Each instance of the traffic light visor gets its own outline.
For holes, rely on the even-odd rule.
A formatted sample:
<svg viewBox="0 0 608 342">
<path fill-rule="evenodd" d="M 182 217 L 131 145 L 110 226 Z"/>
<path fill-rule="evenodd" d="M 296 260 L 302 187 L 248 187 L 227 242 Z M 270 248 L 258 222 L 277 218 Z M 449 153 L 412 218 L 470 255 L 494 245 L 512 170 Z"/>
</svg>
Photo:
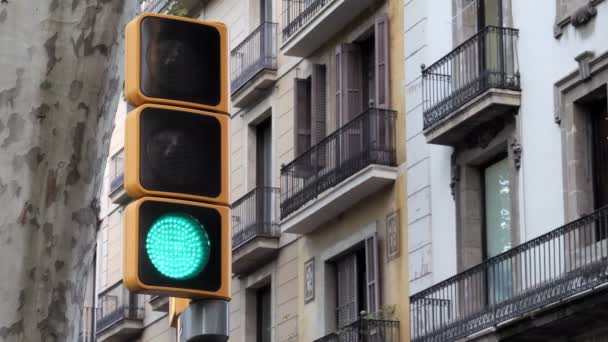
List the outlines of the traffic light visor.
<svg viewBox="0 0 608 342">
<path fill-rule="evenodd" d="M 136 198 L 151 195 L 213 202 L 226 205 L 229 201 L 228 190 L 228 152 L 229 118 L 224 115 L 188 109 L 156 105 L 143 105 L 127 115 L 125 149 L 126 160 L 125 177 L 125 189 L 130 196 Z"/>
<path fill-rule="evenodd" d="M 124 277 L 126 286 L 131 290 L 141 293 L 170 295 L 180 297 L 197 298 L 202 297 L 229 298 L 230 264 L 229 258 L 230 254 L 229 211 L 228 207 L 171 199 L 145 197 L 129 204 L 125 212 L 125 254 Z"/>
<path fill-rule="evenodd" d="M 135 19 L 127 26 L 126 67 L 125 89 L 128 101 L 136 105 L 147 103 L 158 103 L 213 110 L 227 114 L 227 47 L 226 38 L 227 30 L 223 24 L 198 21 L 193 19 L 148 13 Z"/>
</svg>

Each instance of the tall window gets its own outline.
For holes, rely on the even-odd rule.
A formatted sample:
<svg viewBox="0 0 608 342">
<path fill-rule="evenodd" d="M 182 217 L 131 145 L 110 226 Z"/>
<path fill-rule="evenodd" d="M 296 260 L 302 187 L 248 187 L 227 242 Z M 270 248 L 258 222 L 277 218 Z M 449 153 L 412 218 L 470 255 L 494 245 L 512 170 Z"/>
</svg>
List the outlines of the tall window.
<svg viewBox="0 0 608 342">
<path fill-rule="evenodd" d="M 484 245 L 485 259 L 490 258 L 509 250 L 512 246 L 511 233 L 512 229 L 511 220 L 511 204 L 510 177 L 509 162 L 507 158 L 504 158 L 487 166 L 483 171 L 484 205 L 485 247 Z M 511 274 L 512 270 L 509 262 L 495 264 L 490 268 L 488 276 L 488 299 L 490 303 L 496 303 L 508 298 L 512 289 Z"/>
<path fill-rule="evenodd" d="M 592 129 L 592 155 L 593 183 L 594 209 L 596 210 L 608 205 L 608 107 L 606 98 L 589 105 L 589 111 Z"/>
<path fill-rule="evenodd" d="M 606 98 L 602 98 L 592 103 L 589 107 L 589 111 L 591 126 L 591 143 L 592 157 L 591 166 L 593 174 L 593 201 L 594 211 L 608 205 L 608 102 Z M 596 241 L 606 239 L 608 234 L 604 225 L 600 222 L 596 223 L 595 233 Z"/>
<path fill-rule="evenodd" d="M 257 342 L 271 342 L 271 289 L 269 285 L 257 291 L 256 298 L 256 306 L 257 310 L 256 315 L 257 319 L 256 326 L 256 336 Z"/>
<path fill-rule="evenodd" d="M 262 230 L 265 223 L 271 222 L 272 212 L 272 200 L 271 193 L 264 188 L 272 187 L 272 176 L 271 171 L 272 167 L 271 146 L 271 119 L 269 118 L 256 127 L 256 185 L 258 189 L 256 196 L 256 206 L 257 210 L 256 215 L 257 219 L 256 221 Z"/>
<path fill-rule="evenodd" d="M 379 309 L 378 262 L 378 253 L 376 236 L 374 235 L 366 239 L 364 243 L 345 255 L 342 256 L 335 261 L 336 279 L 336 310 L 337 328 L 339 329 L 357 320 L 361 311 L 371 312 L 375 312 Z"/>
</svg>

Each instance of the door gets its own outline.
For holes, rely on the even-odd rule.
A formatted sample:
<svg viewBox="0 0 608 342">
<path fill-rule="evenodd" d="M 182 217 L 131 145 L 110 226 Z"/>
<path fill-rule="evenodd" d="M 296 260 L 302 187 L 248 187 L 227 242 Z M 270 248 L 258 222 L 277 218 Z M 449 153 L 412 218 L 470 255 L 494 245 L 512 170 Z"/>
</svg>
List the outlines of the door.
<svg viewBox="0 0 608 342">
<path fill-rule="evenodd" d="M 256 195 L 257 219 L 256 221 L 262 230 L 260 233 L 270 233 L 271 226 L 272 192 L 270 188 L 272 183 L 271 174 L 272 161 L 271 160 L 271 119 L 268 119 L 257 126 L 256 139 L 256 179 L 257 191 Z"/>
<path fill-rule="evenodd" d="M 480 41 L 480 55 L 481 79 L 486 82 L 482 87 L 491 84 L 495 84 L 501 80 L 503 76 L 503 38 L 501 32 L 498 28 L 503 27 L 502 4 L 502 0 L 478 0 L 478 31 L 484 30 L 485 33 L 479 37 Z"/>
<path fill-rule="evenodd" d="M 269 286 L 258 290 L 257 295 L 256 306 L 257 310 L 256 315 L 256 328 L 257 332 L 256 335 L 257 342 L 271 342 L 271 289 Z"/>
<path fill-rule="evenodd" d="M 486 167 L 483 172 L 484 190 L 484 199 L 485 255 L 486 259 L 493 257 L 512 248 L 511 233 L 512 229 L 511 218 L 511 206 L 510 175 L 509 160 L 504 158 Z M 488 287 L 488 303 L 493 304 L 503 301 L 508 298 L 512 291 L 512 266 L 508 260 L 493 265 L 489 270 L 487 275 Z"/>
<path fill-rule="evenodd" d="M 608 205 L 608 104 L 606 98 L 603 98 L 589 106 L 592 132 L 592 141 L 591 145 L 592 153 L 593 191 L 594 210 L 598 210 Z M 608 234 L 608 228 L 602 220 L 598 220 L 595 225 L 595 241 L 606 239 Z"/>
</svg>

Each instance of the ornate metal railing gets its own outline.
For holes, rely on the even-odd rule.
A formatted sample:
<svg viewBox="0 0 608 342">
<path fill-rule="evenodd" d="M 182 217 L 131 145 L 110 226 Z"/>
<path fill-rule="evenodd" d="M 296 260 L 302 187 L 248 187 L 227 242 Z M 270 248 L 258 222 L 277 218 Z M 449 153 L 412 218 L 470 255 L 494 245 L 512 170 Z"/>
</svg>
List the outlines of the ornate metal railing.
<svg viewBox="0 0 608 342">
<path fill-rule="evenodd" d="M 254 238 L 259 237 L 277 238 L 280 236 L 279 217 L 279 189 L 268 187 L 257 187 L 236 201 L 232 207 L 232 231 L 233 251 Z"/>
<path fill-rule="evenodd" d="M 97 309 L 93 307 L 83 307 L 81 314 L 81 320 L 79 332 L 78 337 L 78 342 L 94 342 L 95 340 L 94 329 L 94 325 L 96 314 Z"/>
<path fill-rule="evenodd" d="M 132 295 L 122 284 L 122 280 L 99 294 L 99 306 L 96 319 L 96 333 L 98 334 L 102 332 L 107 328 L 123 320 L 143 320 L 144 314 L 143 302 L 138 295 Z"/>
<path fill-rule="evenodd" d="M 233 94 L 260 72 L 264 70 L 277 70 L 277 58 L 276 37 L 277 23 L 265 22 L 258 27 L 235 48 L 231 51 L 231 91 Z"/>
<path fill-rule="evenodd" d="M 518 29 L 488 26 L 466 41 L 435 63 L 427 68 L 423 68 L 422 74 L 424 125 L 424 129 L 430 127 L 464 104 L 489 88 L 498 88 L 514 90 L 520 90 L 520 81 L 517 51 Z"/>
<path fill-rule="evenodd" d="M 399 342 L 400 340 L 399 321 L 364 319 L 360 319 L 340 329 L 336 332 L 327 335 L 313 342 Z"/>
<path fill-rule="evenodd" d="M 119 189 L 123 187 L 124 179 L 124 149 L 122 149 L 112 156 L 110 162 L 110 180 L 111 178 L 110 185 L 110 193 L 112 193 Z"/>
<path fill-rule="evenodd" d="M 584 292 L 608 281 L 608 206 L 593 213 L 487 260 L 480 264 L 423 291 L 410 297 L 411 340 L 415 342 L 422 341 L 452 341 L 547 305 L 555 303 L 570 296 Z"/>
<path fill-rule="evenodd" d="M 336 0 L 283 0 L 282 31 L 283 43 L 285 41 L 314 18 L 326 5 L 335 1 Z"/>
<path fill-rule="evenodd" d="M 142 14 L 140 13 L 146 12 L 159 13 L 166 8 L 173 2 L 176 0 L 139 0 L 139 5 L 137 9 L 137 14 Z"/>
<path fill-rule="evenodd" d="M 281 217 L 283 218 L 293 212 L 324 191 L 338 184 L 367 166 L 373 164 L 389 165 L 394 166 L 396 162 L 395 146 L 395 127 L 396 111 L 370 108 L 368 109 L 303 153 L 281 169 Z"/>
</svg>

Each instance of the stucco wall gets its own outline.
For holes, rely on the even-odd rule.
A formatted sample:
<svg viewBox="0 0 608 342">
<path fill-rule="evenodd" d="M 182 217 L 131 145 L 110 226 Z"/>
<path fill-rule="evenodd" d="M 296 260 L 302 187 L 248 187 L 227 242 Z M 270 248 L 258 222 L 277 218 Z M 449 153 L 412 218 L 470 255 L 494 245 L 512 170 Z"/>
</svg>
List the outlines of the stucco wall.
<svg viewBox="0 0 608 342">
<path fill-rule="evenodd" d="M 519 113 L 522 154 L 519 188 L 520 237 L 526 241 L 556 228 L 564 223 L 563 183 L 562 166 L 567 164 L 562 161 L 560 126 L 554 122 L 554 83 L 579 67 L 573 58 L 586 50 L 594 51 L 596 56 L 608 50 L 608 3 L 604 1 L 597 5 L 597 16 L 584 26 L 575 29 L 572 25 L 564 26 L 562 37 L 554 38 L 555 1 L 534 1 L 512 0 L 513 27 L 519 29 L 518 56 L 522 93 Z M 408 181 L 410 274 L 411 294 L 415 293 L 456 273 L 456 234 L 454 201 L 450 192 L 450 164 L 451 148 L 426 144 L 422 132 L 422 101 L 420 64 L 431 65 L 453 49 L 453 21 L 460 12 L 452 10 L 452 1 L 438 0 L 413 0 L 405 2 L 405 83 L 407 100 Z"/>
</svg>

